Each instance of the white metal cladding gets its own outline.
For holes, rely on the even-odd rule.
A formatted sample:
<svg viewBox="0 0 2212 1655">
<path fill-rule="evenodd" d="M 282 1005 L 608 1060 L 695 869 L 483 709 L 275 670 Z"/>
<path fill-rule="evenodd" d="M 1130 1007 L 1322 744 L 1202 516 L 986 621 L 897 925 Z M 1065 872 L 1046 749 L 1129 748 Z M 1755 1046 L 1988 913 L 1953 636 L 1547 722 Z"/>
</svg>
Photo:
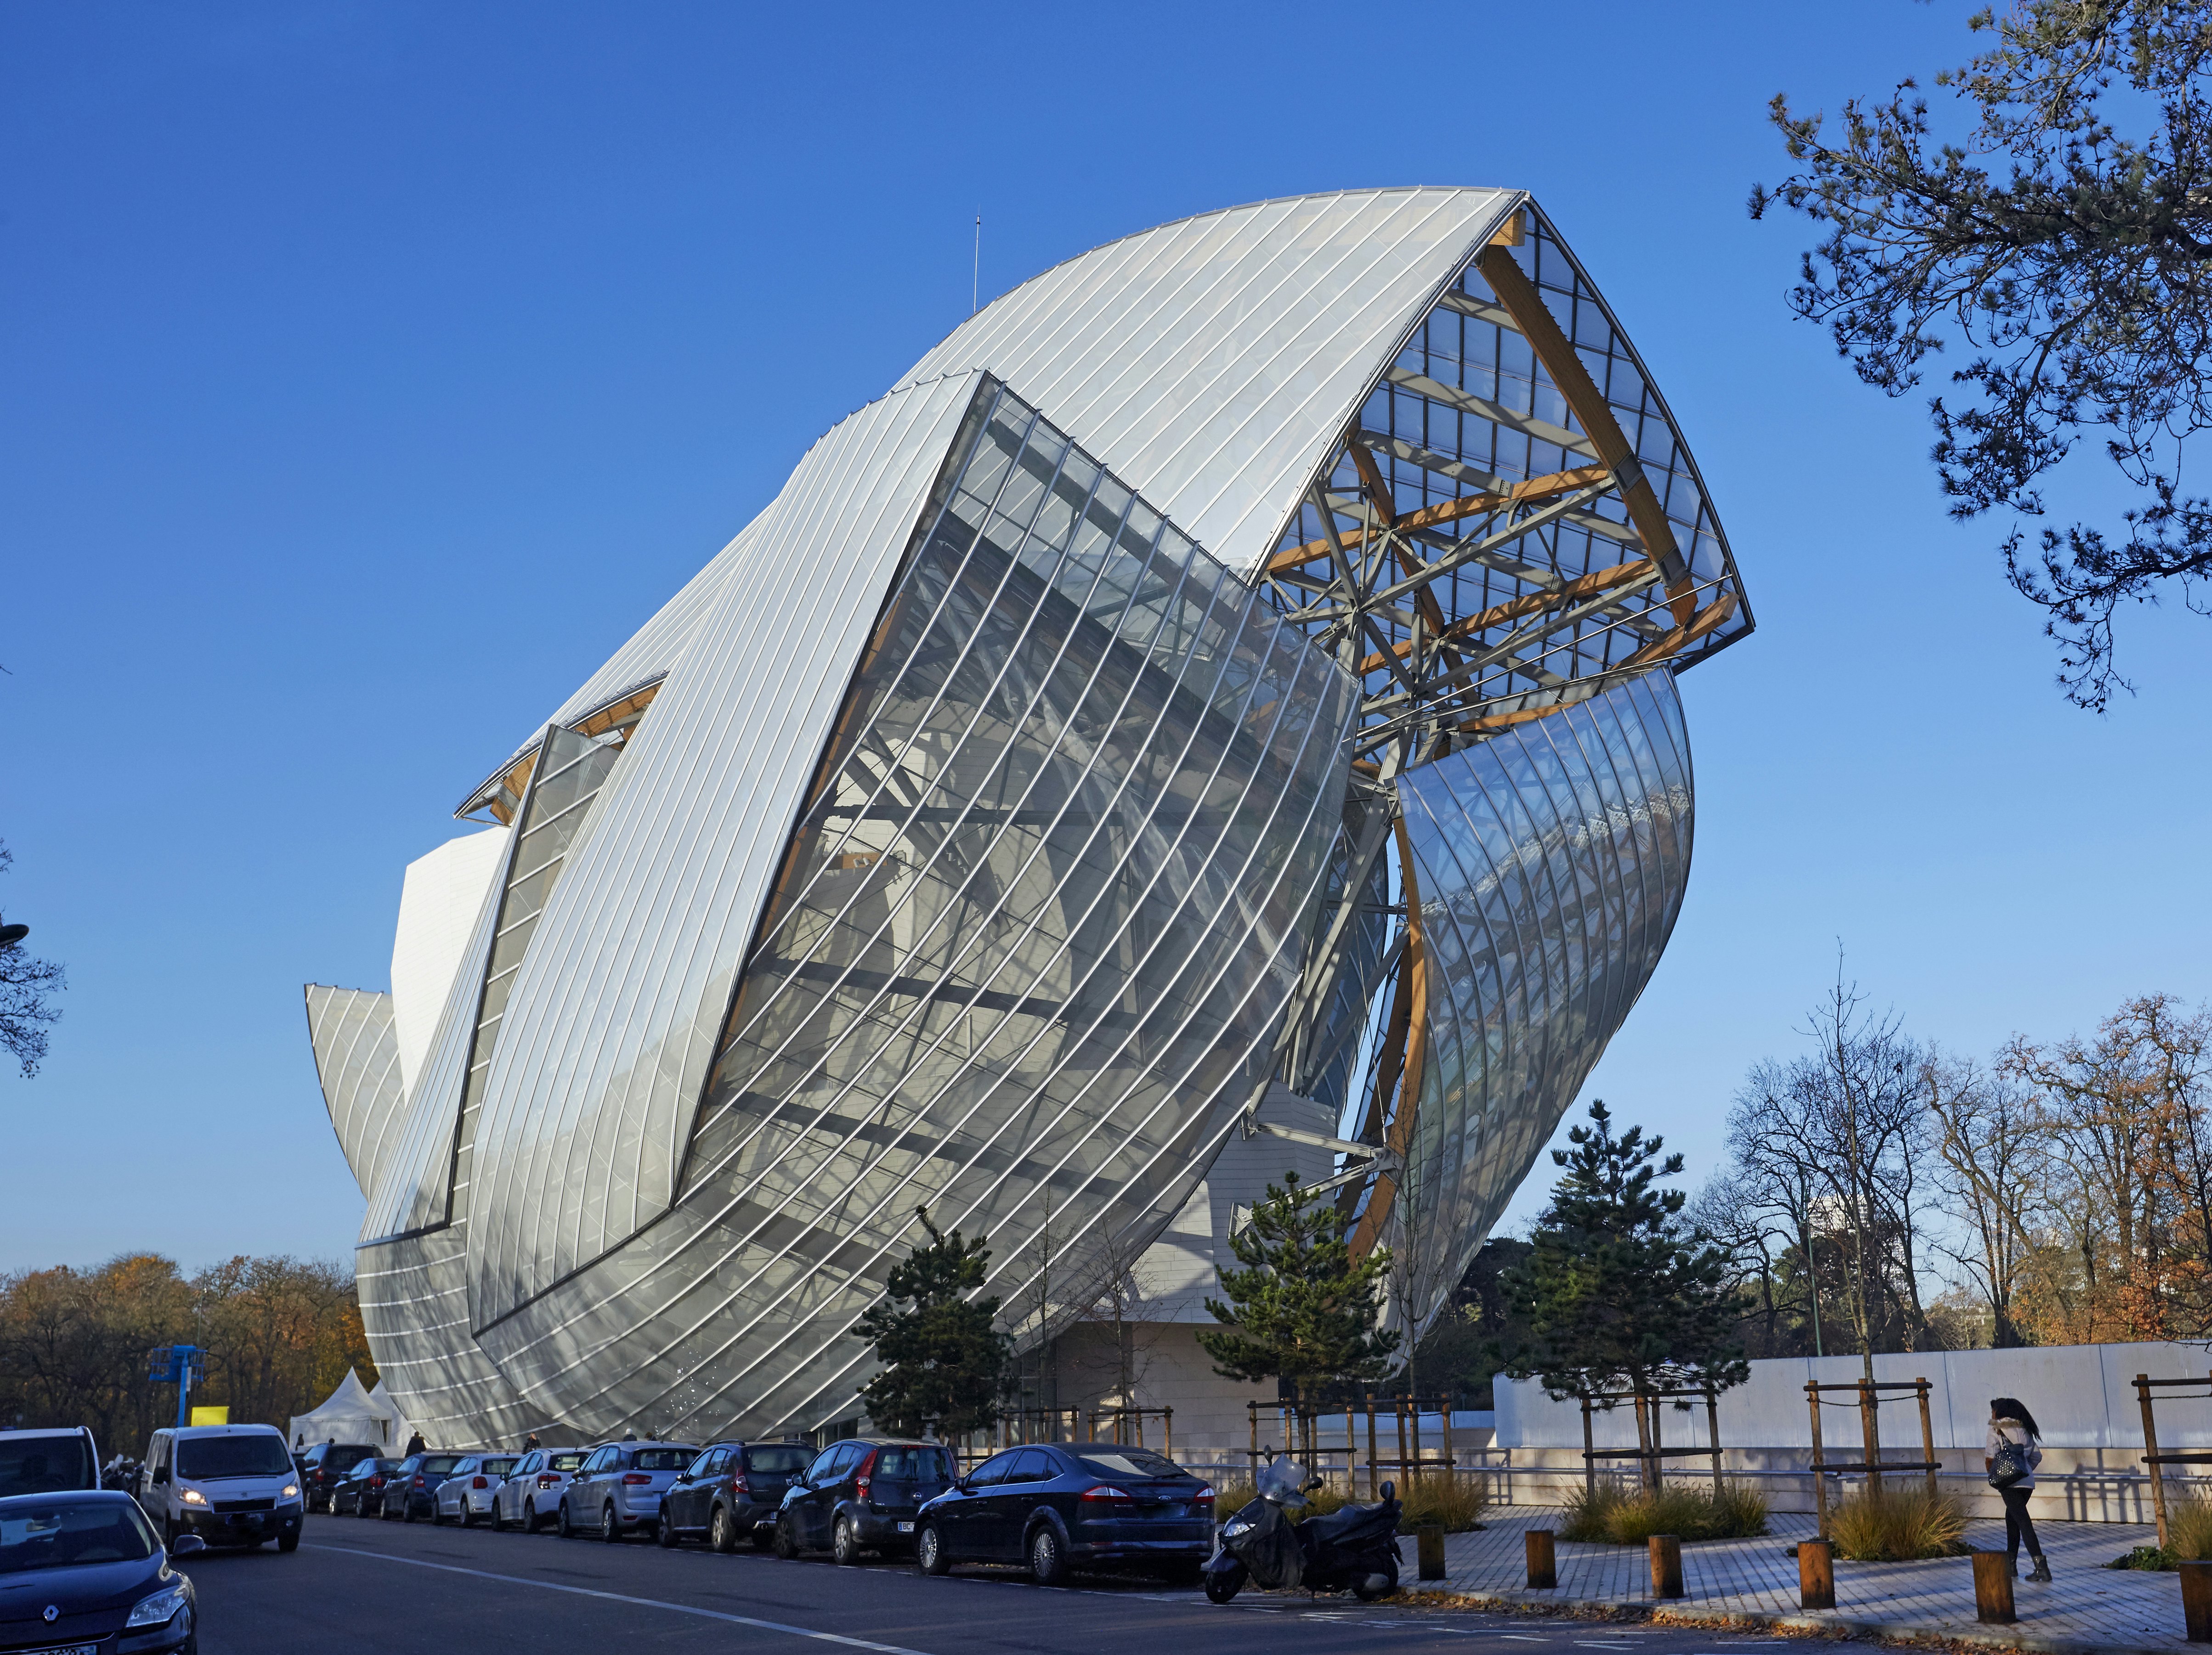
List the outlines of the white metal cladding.
<svg viewBox="0 0 2212 1655">
<path fill-rule="evenodd" d="M 1010 392 L 988 386 L 959 452 L 963 468 L 890 596 L 846 703 L 814 802 L 799 822 L 733 1009 L 674 1211 L 477 1335 L 532 1402 L 590 1431 L 630 1421 L 695 1435 L 786 1429 L 848 1404 L 871 1359 L 850 1328 L 918 1233 L 915 1209 L 994 1241 L 994 1289 L 1015 1299 L 1051 1286 L 1041 1319 L 1060 1323 L 1090 1300 L 1109 1245 L 1132 1258 L 1182 1205 L 1248 1092 L 1291 988 L 1346 784 L 1352 681 L 1244 585 Z M 670 684 L 640 730 L 637 764 L 664 740 Z M 611 814 L 582 853 L 611 843 Z"/>
<path fill-rule="evenodd" d="M 812 448 L 752 531 L 598 799 L 593 828 L 574 850 L 514 981 L 477 1119 L 470 1245 L 471 1307 L 478 1325 L 511 1311 L 665 1211 L 740 958 L 753 933 L 805 789 L 873 621 L 981 376 L 969 373 L 911 387 L 851 415 Z"/>
<path fill-rule="evenodd" d="M 1416 1115 L 1388 1238 L 1399 1255 L 1397 1311 L 1416 1329 L 1436 1315 L 1649 979 L 1679 914 L 1692 855 L 1692 781 L 1687 736 L 1672 672 L 1663 666 L 1611 684 L 1597 696 L 1405 774 L 1399 781 L 1427 960 L 1428 1034 Z"/>
<path fill-rule="evenodd" d="M 985 367 L 1046 409 L 1058 425 L 1231 567 L 1248 574 L 1270 550 L 1273 537 L 1385 361 L 1449 282 L 1525 197 L 1516 190 L 1411 187 L 1271 200 L 1189 219 L 1127 237 L 1066 261 L 995 300 L 924 356 L 907 379 Z"/>
<path fill-rule="evenodd" d="M 304 991 L 312 1043 L 331 1120 L 349 1164 L 365 1196 L 374 1185 L 404 1109 L 404 1094 L 392 995 L 309 984 Z"/>
<path fill-rule="evenodd" d="M 503 827 L 459 836 L 408 865 L 392 957 L 392 1003 L 403 1084 L 411 1090 L 422 1064 L 474 924 L 507 846 L 508 830 Z"/>
</svg>

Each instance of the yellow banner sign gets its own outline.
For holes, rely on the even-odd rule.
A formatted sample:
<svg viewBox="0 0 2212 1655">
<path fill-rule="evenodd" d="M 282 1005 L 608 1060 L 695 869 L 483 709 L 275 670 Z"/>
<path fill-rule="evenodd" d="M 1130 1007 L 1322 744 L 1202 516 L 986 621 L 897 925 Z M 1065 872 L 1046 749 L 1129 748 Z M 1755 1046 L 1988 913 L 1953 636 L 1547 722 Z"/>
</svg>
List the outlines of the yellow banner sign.
<svg viewBox="0 0 2212 1655">
<path fill-rule="evenodd" d="M 192 1406 L 190 1410 L 190 1423 L 193 1426 L 221 1426 L 228 1424 L 228 1409 L 226 1406 Z"/>
</svg>

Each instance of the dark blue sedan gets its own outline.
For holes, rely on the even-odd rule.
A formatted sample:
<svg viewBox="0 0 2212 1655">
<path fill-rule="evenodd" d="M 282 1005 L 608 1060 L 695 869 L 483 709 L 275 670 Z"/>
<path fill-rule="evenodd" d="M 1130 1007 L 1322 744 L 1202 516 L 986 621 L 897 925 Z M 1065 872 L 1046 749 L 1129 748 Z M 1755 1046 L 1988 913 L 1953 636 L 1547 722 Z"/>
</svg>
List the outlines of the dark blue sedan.
<svg viewBox="0 0 2212 1655">
<path fill-rule="evenodd" d="M 141 1655 L 141 1652 L 197 1652 L 197 1610 L 192 1582 L 177 1571 L 134 1499 L 120 1492 L 86 1490 L 0 1498 L 0 1647 L 41 1655 Z M 175 1555 L 180 1558 L 206 1549 L 204 1539 L 187 1535 L 176 1542 Z"/>
<path fill-rule="evenodd" d="M 980 1465 L 920 1510 L 915 1543 L 916 1564 L 924 1573 L 940 1574 L 956 1562 L 1025 1562 L 1039 1584 L 1059 1585 L 1074 1567 L 1127 1568 L 1193 1580 L 1211 1550 L 1215 1494 L 1211 1486 L 1159 1454 L 1103 1441 L 1012 1448 Z"/>
</svg>

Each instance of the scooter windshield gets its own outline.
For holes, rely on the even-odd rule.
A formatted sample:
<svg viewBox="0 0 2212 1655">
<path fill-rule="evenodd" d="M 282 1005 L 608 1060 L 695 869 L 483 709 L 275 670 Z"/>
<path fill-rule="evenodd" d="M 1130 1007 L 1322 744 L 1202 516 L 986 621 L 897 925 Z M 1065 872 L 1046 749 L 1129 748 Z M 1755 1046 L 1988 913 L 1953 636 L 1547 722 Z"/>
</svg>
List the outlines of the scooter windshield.
<svg viewBox="0 0 2212 1655">
<path fill-rule="evenodd" d="M 1261 1472 L 1256 1483 L 1257 1492 L 1263 1497 L 1285 1506 L 1297 1507 L 1309 1504 L 1300 1488 L 1306 1479 L 1304 1468 L 1286 1454 L 1272 1460 Z"/>
</svg>

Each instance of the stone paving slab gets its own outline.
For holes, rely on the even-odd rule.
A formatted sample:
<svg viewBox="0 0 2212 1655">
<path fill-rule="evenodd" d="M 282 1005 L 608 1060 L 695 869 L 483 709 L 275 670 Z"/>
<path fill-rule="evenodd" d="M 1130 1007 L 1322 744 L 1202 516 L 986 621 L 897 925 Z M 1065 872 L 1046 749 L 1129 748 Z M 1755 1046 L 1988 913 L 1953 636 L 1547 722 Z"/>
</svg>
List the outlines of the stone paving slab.
<svg viewBox="0 0 2212 1655">
<path fill-rule="evenodd" d="M 2185 1648 L 2178 1578 L 2169 1574 L 2106 1569 L 2102 1566 L 2135 1545 L 2154 1543 L 2154 1531 L 2147 1525 L 2052 1522 L 2037 1525 L 2055 1578 L 2050 1585 L 2016 1580 L 2014 1627 L 1982 1626 L 1976 1618 L 1969 1558 L 1881 1564 L 1836 1561 L 1837 1610 L 1808 1612 L 1799 1608 L 1797 1565 L 1788 1548 L 1817 1532 L 1811 1515 L 1776 1514 L 1768 1536 L 1754 1539 L 1687 1543 L 1682 1548 L 1686 1598 L 1662 1603 L 1651 1596 L 1648 1553 L 1644 1548 L 1557 1543 L 1558 1589 L 1541 1592 L 1525 1589 L 1524 1531 L 1560 1523 L 1559 1508 L 1511 1506 L 1486 1512 L 1484 1531 L 1446 1537 L 1447 1589 L 1521 1606 L 1635 1607 L 1676 1618 L 1951 1639 L 2065 1655 Z M 1978 1549 L 2003 1547 L 2002 1524 L 1976 1522 L 1968 1527 L 1967 1543 Z"/>
</svg>

